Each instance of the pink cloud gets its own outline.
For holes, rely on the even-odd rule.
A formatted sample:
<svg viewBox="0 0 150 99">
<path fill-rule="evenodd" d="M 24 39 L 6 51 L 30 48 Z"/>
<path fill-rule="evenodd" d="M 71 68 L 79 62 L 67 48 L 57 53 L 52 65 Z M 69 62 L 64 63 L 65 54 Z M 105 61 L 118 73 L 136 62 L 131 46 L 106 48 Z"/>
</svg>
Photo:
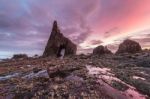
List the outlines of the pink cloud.
<svg viewBox="0 0 150 99">
<path fill-rule="evenodd" d="M 99 45 L 104 42 L 101 42 L 103 41 L 98 40 L 92 40 L 91 42 L 90 40 L 90 45 Z"/>
<path fill-rule="evenodd" d="M 150 5 L 149 7 L 150 1 L 148 0 L 93 0 L 62 0 L 64 1 L 56 0 L 15 0 L 11 1 L 1 0 L 0 3 L 0 33 L 1 39 L 0 46 L 1 46 L 0 50 L 16 49 L 20 51 L 25 48 L 27 53 L 31 50 L 38 50 L 41 54 L 50 34 L 53 20 L 58 20 L 58 23 L 63 34 L 69 38 L 74 42 L 79 45 L 85 42 L 89 42 L 93 39 L 93 45 L 100 43 L 102 43 L 97 41 L 103 41 L 103 43 L 109 42 L 114 37 L 118 37 L 121 35 L 130 36 L 124 34 L 128 33 L 131 34 L 140 31 L 136 35 L 142 34 L 141 31 L 142 29 L 149 28 L 150 30 Z M 145 36 L 144 38 L 140 39 L 134 39 L 139 41 L 141 45 L 145 47 L 149 46 L 149 38 Z M 110 46 L 113 50 L 118 46 Z M 23 42 L 25 46 L 17 46 L 22 44 Z M 119 40 L 125 39 L 126 37 L 122 38 L 119 38 Z M 10 42 L 14 44 L 14 46 L 11 46 Z M 79 48 L 80 51 L 85 48 Z M 34 46 L 29 45 L 30 42 Z M 116 43 L 114 39 L 113 44 Z"/>
</svg>

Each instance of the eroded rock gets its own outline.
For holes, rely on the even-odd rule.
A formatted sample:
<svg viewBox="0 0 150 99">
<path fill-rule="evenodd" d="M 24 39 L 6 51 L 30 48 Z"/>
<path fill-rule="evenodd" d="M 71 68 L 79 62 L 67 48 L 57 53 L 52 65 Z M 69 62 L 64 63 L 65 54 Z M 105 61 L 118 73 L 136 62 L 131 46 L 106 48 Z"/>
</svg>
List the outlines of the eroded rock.
<svg viewBox="0 0 150 99">
<path fill-rule="evenodd" d="M 96 47 L 93 51 L 93 54 L 96 55 L 111 54 L 113 53 L 108 49 L 108 48 L 101 45 L 101 46 Z"/>
<path fill-rule="evenodd" d="M 72 41 L 65 37 L 64 36 L 60 31 L 57 25 L 57 23 L 58 22 L 54 21 L 52 31 L 49 39 L 44 52 L 43 55 L 45 57 L 51 56 L 55 56 L 58 55 L 56 56 L 61 57 L 62 50 L 65 50 L 65 55 L 72 55 L 76 54 L 77 48 L 77 47 Z"/>
<path fill-rule="evenodd" d="M 136 53 L 142 51 L 141 47 L 139 43 L 135 41 L 127 39 L 128 40 L 126 40 L 122 43 L 119 45 L 119 48 L 116 53 L 118 54 L 123 53 Z"/>
</svg>

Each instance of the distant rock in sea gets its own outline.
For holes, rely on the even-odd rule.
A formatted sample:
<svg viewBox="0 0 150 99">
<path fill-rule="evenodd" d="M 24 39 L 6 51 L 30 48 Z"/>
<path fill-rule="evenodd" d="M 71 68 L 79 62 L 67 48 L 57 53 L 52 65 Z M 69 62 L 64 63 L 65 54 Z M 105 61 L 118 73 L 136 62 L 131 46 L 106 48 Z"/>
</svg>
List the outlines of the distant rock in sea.
<svg viewBox="0 0 150 99">
<path fill-rule="evenodd" d="M 27 59 L 29 57 L 25 54 L 14 54 L 12 58 L 13 59 Z"/>
<path fill-rule="evenodd" d="M 60 31 L 57 25 L 57 21 L 54 21 L 52 31 L 49 39 L 46 46 L 45 50 L 43 54 L 43 57 L 54 56 L 62 57 L 61 56 L 63 50 L 63 54 L 66 55 L 72 55 L 76 54 L 77 48 L 77 47 L 72 41 L 65 37 L 63 35 Z"/>
<path fill-rule="evenodd" d="M 116 53 L 116 54 L 125 53 L 136 53 L 142 51 L 142 49 L 139 43 L 135 41 L 127 39 L 123 41 L 124 42 L 120 44 L 118 49 Z"/>
<path fill-rule="evenodd" d="M 113 53 L 108 49 L 108 48 L 101 45 L 101 46 L 96 47 L 93 51 L 93 54 L 96 55 L 111 54 Z"/>
</svg>

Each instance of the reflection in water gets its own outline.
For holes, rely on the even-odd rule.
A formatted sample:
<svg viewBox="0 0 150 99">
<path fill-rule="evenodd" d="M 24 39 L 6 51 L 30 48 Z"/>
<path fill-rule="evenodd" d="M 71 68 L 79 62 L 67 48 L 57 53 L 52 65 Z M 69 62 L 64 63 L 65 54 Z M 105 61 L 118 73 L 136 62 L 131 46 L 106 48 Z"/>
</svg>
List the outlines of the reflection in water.
<svg viewBox="0 0 150 99">
<path fill-rule="evenodd" d="M 130 88 L 129 89 L 125 91 L 126 96 L 127 95 L 129 95 L 134 98 L 131 99 L 146 99 L 144 95 L 142 95 L 138 92 Z"/>
<path fill-rule="evenodd" d="M 31 72 L 30 74 L 24 76 L 23 78 L 28 78 L 28 79 L 36 77 L 47 77 L 48 78 L 49 77 L 47 71 L 48 70 L 42 70 L 37 73 L 35 73 Z"/>
<path fill-rule="evenodd" d="M 90 75 L 96 75 L 98 78 L 98 82 L 102 84 L 103 85 L 102 88 L 105 92 L 106 91 L 107 94 L 116 99 L 146 99 L 146 96 L 145 96 L 141 94 L 137 91 L 136 92 L 136 88 L 128 84 L 127 84 L 121 80 L 116 77 L 115 76 L 115 75 L 111 73 L 110 74 L 111 70 L 112 69 L 106 68 L 93 67 L 89 65 L 86 65 L 86 67 L 88 70 Z M 124 84 L 130 88 L 128 89 L 127 90 L 123 92 L 124 91 L 120 91 L 114 88 L 107 84 L 113 83 L 111 82 L 116 81 L 121 83 Z M 105 83 L 106 82 L 108 83 Z"/>
<path fill-rule="evenodd" d="M 15 73 L 13 74 L 4 76 L 0 76 L 0 81 L 7 80 L 11 78 L 15 77 L 19 75 L 19 73 Z"/>
<path fill-rule="evenodd" d="M 87 65 L 86 68 L 88 69 L 90 74 L 100 74 L 100 73 L 104 74 L 108 73 L 106 74 L 112 74 L 108 72 L 112 70 L 108 68 L 105 68 L 93 67 L 89 65 Z"/>
<path fill-rule="evenodd" d="M 147 79 L 137 76 L 133 76 L 133 79 L 138 79 L 145 80 Z"/>
<path fill-rule="evenodd" d="M 140 73 L 144 75 L 149 76 L 149 74 L 147 74 L 143 71 L 141 72 Z"/>
</svg>

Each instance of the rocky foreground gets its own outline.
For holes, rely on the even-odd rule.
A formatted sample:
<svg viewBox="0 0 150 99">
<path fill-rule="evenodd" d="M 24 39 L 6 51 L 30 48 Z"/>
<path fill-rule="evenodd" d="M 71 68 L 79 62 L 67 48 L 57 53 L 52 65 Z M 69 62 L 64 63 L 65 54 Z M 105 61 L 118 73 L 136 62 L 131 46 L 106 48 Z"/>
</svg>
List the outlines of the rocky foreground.
<svg viewBox="0 0 150 99">
<path fill-rule="evenodd" d="M 8 60 L 4 60 L 0 62 L 0 99 L 149 99 L 150 97 L 150 52 L 150 51 L 133 54 L 124 54 L 112 55 L 114 54 L 99 56 L 93 55 L 88 55 L 68 56 L 63 59 L 59 59 L 54 57 L 44 58 L 35 58 L 23 59 L 11 60 L 13 59 Z"/>
</svg>

